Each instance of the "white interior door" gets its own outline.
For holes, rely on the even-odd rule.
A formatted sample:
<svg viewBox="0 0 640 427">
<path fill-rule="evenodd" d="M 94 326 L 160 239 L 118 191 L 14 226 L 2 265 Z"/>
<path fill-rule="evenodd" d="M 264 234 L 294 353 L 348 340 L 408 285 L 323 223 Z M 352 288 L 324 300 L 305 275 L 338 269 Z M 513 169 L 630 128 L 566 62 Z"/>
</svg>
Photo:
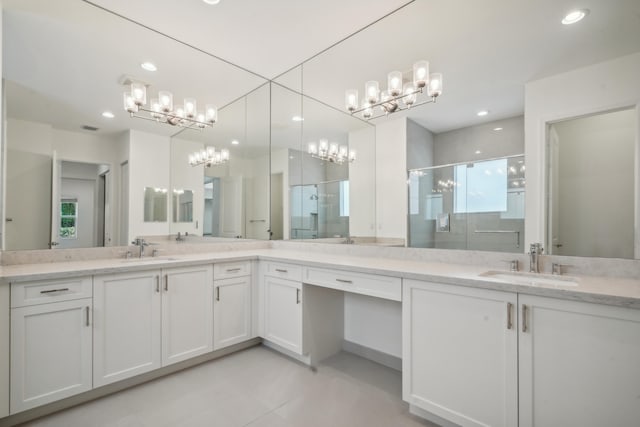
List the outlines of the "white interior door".
<svg viewBox="0 0 640 427">
<path fill-rule="evenodd" d="M 244 207 L 243 176 L 232 176 L 230 177 L 224 177 L 220 179 L 220 237 L 238 238 L 245 237 L 244 226 Z"/>
<path fill-rule="evenodd" d="M 61 169 L 61 162 L 57 157 L 57 152 L 53 149 L 52 158 L 52 168 L 51 191 L 51 231 L 50 248 L 55 249 L 59 243 L 60 210 L 60 205 Z"/>
</svg>

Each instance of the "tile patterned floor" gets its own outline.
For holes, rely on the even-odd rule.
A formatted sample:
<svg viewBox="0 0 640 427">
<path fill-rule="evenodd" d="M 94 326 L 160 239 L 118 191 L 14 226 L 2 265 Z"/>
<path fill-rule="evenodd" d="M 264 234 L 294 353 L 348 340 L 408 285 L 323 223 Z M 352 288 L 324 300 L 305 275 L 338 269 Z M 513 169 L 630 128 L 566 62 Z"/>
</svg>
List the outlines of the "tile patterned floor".
<svg viewBox="0 0 640 427">
<path fill-rule="evenodd" d="M 437 427 L 408 413 L 408 405 L 401 400 L 401 373 L 348 353 L 341 353 L 321 363 L 316 372 L 261 345 L 199 366 L 21 425 L 27 427 L 108 427 L 199 427 L 203 426 L 234 427 Z"/>
</svg>

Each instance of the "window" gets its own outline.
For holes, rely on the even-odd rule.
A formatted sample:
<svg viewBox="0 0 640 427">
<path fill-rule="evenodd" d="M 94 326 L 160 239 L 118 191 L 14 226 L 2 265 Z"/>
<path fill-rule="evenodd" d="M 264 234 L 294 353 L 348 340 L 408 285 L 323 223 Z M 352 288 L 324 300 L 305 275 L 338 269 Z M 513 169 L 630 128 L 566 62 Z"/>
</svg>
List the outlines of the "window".
<svg viewBox="0 0 640 427">
<path fill-rule="evenodd" d="M 349 216 L 349 180 L 345 180 L 340 182 L 340 216 L 345 217 Z"/>
<path fill-rule="evenodd" d="M 77 239 L 77 223 L 78 215 L 77 206 L 78 204 L 77 199 L 62 199 L 61 202 L 59 236 L 64 239 Z"/>
</svg>

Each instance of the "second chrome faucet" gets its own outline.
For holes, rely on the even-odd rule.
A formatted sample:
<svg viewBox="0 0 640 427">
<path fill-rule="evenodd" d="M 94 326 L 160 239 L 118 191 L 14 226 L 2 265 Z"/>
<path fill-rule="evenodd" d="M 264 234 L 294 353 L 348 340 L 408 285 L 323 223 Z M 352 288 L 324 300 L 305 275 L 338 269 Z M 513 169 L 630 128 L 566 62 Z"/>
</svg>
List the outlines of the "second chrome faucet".
<svg viewBox="0 0 640 427">
<path fill-rule="evenodd" d="M 539 273 L 539 255 L 541 255 L 544 250 L 540 243 L 532 243 L 530 246 L 529 256 L 530 258 L 530 266 L 529 271 L 533 273 Z"/>
</svg>

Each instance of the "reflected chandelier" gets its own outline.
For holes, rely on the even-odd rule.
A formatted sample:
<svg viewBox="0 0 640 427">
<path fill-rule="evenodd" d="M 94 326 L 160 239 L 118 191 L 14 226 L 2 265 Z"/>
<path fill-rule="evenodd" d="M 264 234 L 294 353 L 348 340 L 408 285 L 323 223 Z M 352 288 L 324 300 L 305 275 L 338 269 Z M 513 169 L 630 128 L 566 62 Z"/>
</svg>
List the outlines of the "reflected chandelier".
<svg viewBox="0 0 640 427">
<path fill-rule="evenodd" d="M 356 154 L 355 150 L 349 150 L 347 146 L 336 143 L 331 143 L 326 139 L 320 139 L 319 143 L 313 142 L 308 142 L 308 153 L 314 158 L 333 163 L 340 164 L 347 162 L 352 163 L 356 158 Z"/>
<path fill-rule="evenodd" d="M 174 126 L 178 126 L 195 129 L 203 129 L 212 126 L 217 120 L 217 108 L 211 104 L 207 104 L 203 112 L 197 112 L 196 100 L 192 98 L 184 98 L 184 104 L 174 107 L 172 93 L 167 91 L 159 91 L 158 98 L 151 99 L 149 106 L 147 108 L 147 101 L 146 84 L 138 82 L 131 82 L 131 92 L 124 92 L 124 108 L 132 117 L 164 123 Z M 151 117 L 136 115 L 140 111 L 148 112 Z"/>
<path fill-rule="evenodd" d="M 206 167 L 216 166 L 224 164 L 228 162 L 230 158 L 229 149 L 221 149 L 220 151 L 216 151 L 214 147 L 209 146 L 202 150 L 194 152 L 193 154 L 189 155 L 189 164 L 192 166 L 204 165 Z"/>
<path fill-rule="evenodd" d="M 435 73 L 429 74 L 429 61 L 419 60 L 413 66 L 413 81 L 403 83 L 403 73 L 399 71 L 393 71 L 388 74 L 386 91 L 380 91 L 378 82 L 373 80 L 365 83 L 365 99 L 360 107 L 358 99 L 358 91 L 354 89 L 347 90 L 345 96 L 346 109 L 353 115 L 361 112 L 364 119 L 369 120 L 424 104 L 436 102 L 436 98 L 442 94 L 443 78 L 442 73 Z M 425 86 L 428 99 L 418 102 L 419 95 L 423 94 Z M 376 114 L 375 109 L 378 105 L 383 113 Z"/>
</svg>

